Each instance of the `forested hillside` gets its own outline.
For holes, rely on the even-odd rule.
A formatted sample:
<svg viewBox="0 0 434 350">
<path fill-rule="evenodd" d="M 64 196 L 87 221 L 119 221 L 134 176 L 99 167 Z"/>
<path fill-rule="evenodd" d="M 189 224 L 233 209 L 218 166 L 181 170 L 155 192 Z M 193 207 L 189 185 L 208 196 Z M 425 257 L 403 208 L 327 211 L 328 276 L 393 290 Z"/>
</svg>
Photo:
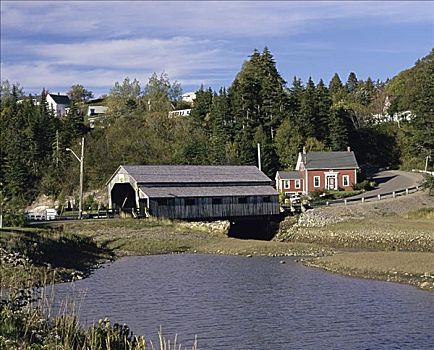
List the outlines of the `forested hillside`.
<svg viewBox="0 0 434 350">
<path fill-rule="evenodd" d="M 77 94 L 70 93 L 73 102 L 68 114 L 61 119 L 56 118 L 44 103 L 35 106 L 31 98 L 22 100 L 22 90 L 17 86 L 2 82 L 1 101 L 0 139 L 1 159 L 0 179 L 2 204 L 24 205 L 40 193 L 61 197 L 77 191 L 79 164 L 65 148 L 70 147 L 78 151 L 80 138 L 85 136 L 85 185 L 88 189 L 101 187 L 120 164 L 256 164 L 256 144 L 261 143 L 263 170 L 273 178 L 277 169 L 294 169 L 298 152 L 305 146 L 308 150 L 346 150 L 348 145 L 355 151 L 360 164 L 409 168 L 424 167 L 426 157 L 434 152 L 434 73 L 433 52 L 418 61 L 414 67 L 402 72 L 388 82 L 358 79 L 352 72 L 344 82 L 336 73 L 330 82 L 319 81 L 316 85 L 310 78 L 306 83 L 294 76 L 288 84 L 279 73 L 271 52 L 266 48 L 261 52 L 255 50 L 243 65 L 230 87 L 216 91 L 203 87 L 199 90 L 190 117 L 168 118 L 168 112 L 174 109 L 187 107 L 180 98 L 182 90 L 177 82 L 171 83 L 165 74 L 151 76 L 144 87 L 137 80 L 128 78 L 112 87 L 105 100 L 109 110 L 102 127 L 90 129 L 86 126 L 83 112 L 86 100 L 92 95 L 85 89 Z M 394 114 L 409 110 L 412 114 L 411 120 L 391 121 Z M 391 103 L 389 109 L 385 108 L 386 95 Z M 387 118 L 379 123 L 378 115 Z"/>
</svg>

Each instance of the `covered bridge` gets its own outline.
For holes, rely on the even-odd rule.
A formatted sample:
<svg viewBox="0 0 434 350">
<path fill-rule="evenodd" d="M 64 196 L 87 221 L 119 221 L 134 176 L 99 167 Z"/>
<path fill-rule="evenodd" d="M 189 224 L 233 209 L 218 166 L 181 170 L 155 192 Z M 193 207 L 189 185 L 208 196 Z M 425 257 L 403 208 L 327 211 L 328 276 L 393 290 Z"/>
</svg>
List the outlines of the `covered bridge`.
<svg viewBox="0 0 434 350">
<path fill-rule="evenodd" d="M 273 182 L 267 176 L 254 166 L 240 166 L 146 165 L 135 166 L 121 165 L 107 183 L 109 200 L 109 204 L 112 209 L 121 209 L 125 211 L 132 211 L 142 217 L 148 215 L 176 219 L 213 219 L 264 216 L 279 214 L 278 192 L 272 187 Z"/>
</svg>

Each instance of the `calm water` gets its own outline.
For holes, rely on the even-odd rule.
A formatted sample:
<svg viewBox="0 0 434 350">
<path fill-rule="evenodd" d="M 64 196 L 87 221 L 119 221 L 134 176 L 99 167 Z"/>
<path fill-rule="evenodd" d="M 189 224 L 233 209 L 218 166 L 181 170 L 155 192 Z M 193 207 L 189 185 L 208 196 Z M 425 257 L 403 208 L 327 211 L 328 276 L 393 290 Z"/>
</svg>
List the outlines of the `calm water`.
<svg viewBox="0 0 434 350">
<path fill-rule="evenodd" d="M 155 340 L 160 324 L 168 337 L 177 333 L 184 346 L 190 346 L 196 333 L 200 349 L 417 349 L 434 349 L 434 294 L 418 290 L 410 286 L 338 276 L 303 266 L 286 257 L 286 264 L 279 264 L 280 258 L 258 257 L 253 258 L 203 255 L 162 255 L 155 256 L 123 258 L 96 271 L 88 278 L 72 284 L 60 284 L 55 292 L 59 298 L 72 293 L 77 297 L 80 291 L 87 291 L 81 303 L 81 318 L 83 323 L 89 323 L 108 316 L 114 322 L 128 324 L 134 332 Z"/>
</svg>

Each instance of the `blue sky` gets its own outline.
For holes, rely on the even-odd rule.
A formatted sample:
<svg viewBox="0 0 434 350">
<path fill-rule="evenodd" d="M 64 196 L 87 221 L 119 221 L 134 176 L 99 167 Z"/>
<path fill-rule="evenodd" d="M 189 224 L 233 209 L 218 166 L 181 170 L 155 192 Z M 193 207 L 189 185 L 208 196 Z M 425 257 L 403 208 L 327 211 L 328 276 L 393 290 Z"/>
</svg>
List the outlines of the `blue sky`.
<svg viewBox="0 0 434 350">
<path fill-rule="evenodd" d="M 108 92 L 116 81 L 121 81 L 126 77 L 137 78 L 144 86 L 152 73 L 165 71 L 171 79 L 180 81 L 184 91 L 194 91 L 202 84 L 217 89 L 221 86 L 229 86 L 243 63 L 255 48 L 269 47 L 277 62 L 278 69 L 285 80 L 290 82 L 295 75 L 306 81 L 310 75 L 316 82 L 322 77 L 327 83 L 336 71 L 344 81 L 352 70 L 363 80 L 370 76 L 374 79 L 384 80 L 413 65 L 415 61 L 429 53 L 434 44 L 434 2 L 400 1 L 376 2 L 348 1 L 332 2 L 322 1 L 304 2 L 216 1 L 212 2 L 92 1 L 54 1 L 50 2 L 28 1 L 2 1 L 1 3 L 1 79 L 21 83 L 27 93 L 38 93 L 44 87 L 54 92 L 65 92 L 72 84 L 81 84 L 99 95 Z"/>
</svg>

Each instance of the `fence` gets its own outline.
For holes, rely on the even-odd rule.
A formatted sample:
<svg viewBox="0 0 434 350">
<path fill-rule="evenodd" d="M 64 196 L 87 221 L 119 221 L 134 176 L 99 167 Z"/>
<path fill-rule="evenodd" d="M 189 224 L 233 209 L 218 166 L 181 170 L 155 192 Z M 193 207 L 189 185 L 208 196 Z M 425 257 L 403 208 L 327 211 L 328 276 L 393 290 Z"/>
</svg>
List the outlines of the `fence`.
<svg viewBox="0 0 434 350">
<path fill-rule="evenodd" d="M 412 193 L 418 192 L 420 190 L 420 186 L 416 186 L 407 188 L 390 192 L 374 195 L 358 197 L 359 198 L 340 199 L 338 200 L 328 201 L 324 204 L 327 206 L 338 205 L 342 204 L 346 205 L 358 203 L 370 202 L 378 200 L 379 201 L 383 199 L 394 198 Z"/>
</svg>

